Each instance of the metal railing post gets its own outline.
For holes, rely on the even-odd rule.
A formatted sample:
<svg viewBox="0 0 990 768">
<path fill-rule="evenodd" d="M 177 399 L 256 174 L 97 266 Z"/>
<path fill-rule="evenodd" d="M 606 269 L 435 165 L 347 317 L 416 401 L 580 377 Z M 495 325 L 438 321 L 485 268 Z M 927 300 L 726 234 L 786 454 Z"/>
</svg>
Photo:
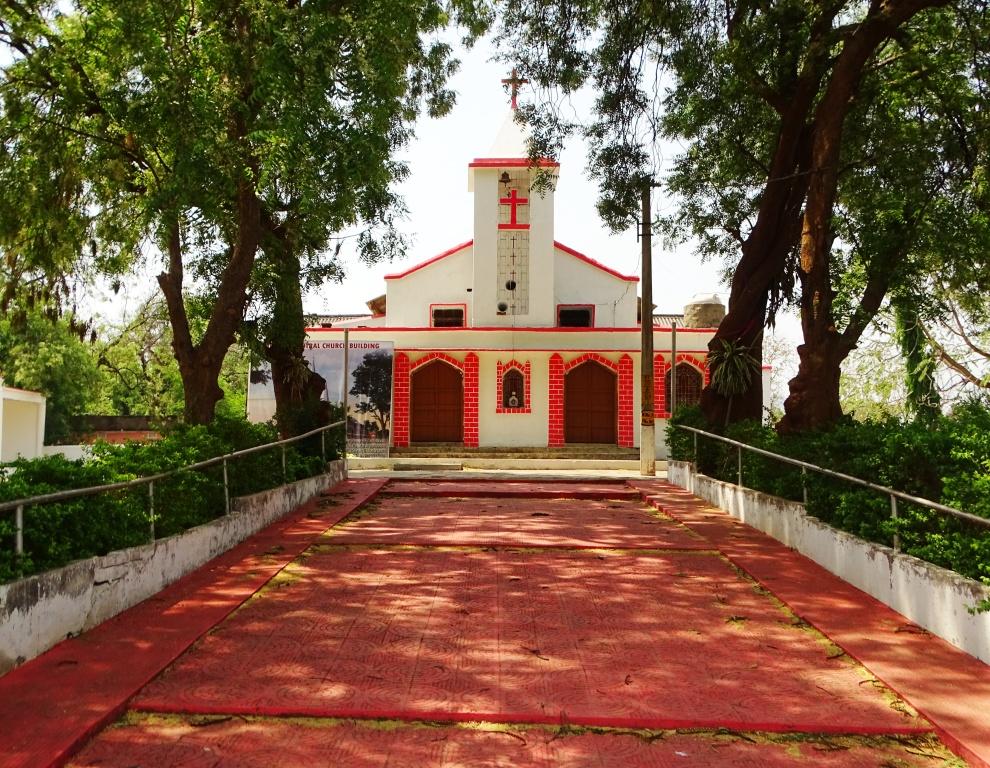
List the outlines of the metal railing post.
<svg viewBox="0 0 990 768">
<path fill-rule="evenodd" d="M 742 450 L 741 446 L 737 446 L 737 483 L 739 487 L 742 487 Z"/>
<path fill-rule="evenodd" d="M 286 450 L 284 443 L 281 447 L 281 458 L 282 466 L 283 484 L 286 484 L 288 482 L 287 477 Z"/>
<path fill-rule="evenodd" d="M 693 432 L 694 446 L 694 462 L 697 469 L 698 459 L 698 434 Z"/>
<path fill-rule="evenodd" d="M 322 461 L 325 466 L 326 463 L 326 457 L 325 440 L 326 432 L 325 430 L 320 433 L 321 443 L 321 455 Z"/>
<path fill-rule="evenodd" d="M 895 496 L 891 494 L 890 498 L 891 514 L 891 519 L 894 523 L 896 525 L 898 518 L 898 513 L 897 500 Z M 896 527 L 895 527 L 893 535 L 893 548 L 895 552 L 899 552 L 901 543 L 899 533 Z"/>
<path fill-rule="evenodd" d="M 802 486 L 803 502 L 806 507 L 808 502 L 807 477 L 807 467 L 801 467 L 802 475 Z"/>
<path fill-rule="evenodd" d="M 231 508 L 230 499 L 227 458 L 225 456 L 222 461 L 225 505 L 225 514 L 230 514 Z"/>
<path fill-rule="evenodd" d="M 148 485 L 149 511 L 150 541 L 153 544 L 156 538 L 155 527 L 154 489 L 154 481 L 150 481 Z"/>
<path fill-rule="evenodd" d="M 20 505 L 16 508 L 15 519 L 15 529 L 16 533 L 15 540 L 15 552 L 17 556 L 22 556 L 24 552 L 23 531 L 24 524 L 23 517 L 24 505 Z"/>
</svg>

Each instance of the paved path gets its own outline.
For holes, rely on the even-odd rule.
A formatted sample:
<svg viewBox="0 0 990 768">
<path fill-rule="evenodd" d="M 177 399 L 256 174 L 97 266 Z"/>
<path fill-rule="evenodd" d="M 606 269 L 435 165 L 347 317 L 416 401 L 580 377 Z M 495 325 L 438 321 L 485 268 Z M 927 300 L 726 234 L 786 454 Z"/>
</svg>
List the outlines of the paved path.
<svg viewBox="0 0 990 768">
<path fill-rule="evenodd" d="M 985 666 L 922 633 L 896 631 L 908 622 L 775 542 L 663 482 L 464 482 L 358 480 L 343 485 L 153 599 L 0 679 L 0 765 L 155 766 L 180 765 L 503 766 L 961 766 L 943 744 L 980 766 L 990 755 L 990 677 Z"/>
</svg>

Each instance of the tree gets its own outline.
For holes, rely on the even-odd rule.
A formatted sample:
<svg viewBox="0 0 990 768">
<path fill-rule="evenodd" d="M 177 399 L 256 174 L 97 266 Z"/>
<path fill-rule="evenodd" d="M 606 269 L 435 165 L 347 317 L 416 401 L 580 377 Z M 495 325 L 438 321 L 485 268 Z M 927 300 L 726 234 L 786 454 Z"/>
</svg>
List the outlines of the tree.
<svg viewBox="0 0 990 768">
<path fill-rule="evenodd" d="M 9 313 L 0 319 L 0 373 L 7 385 L 41 392 L 47 398 L 45 442 L 54 442 L 69 435 L 71 431 L 71 417 L 87 412 L 98 398 L 100 375 L 91 346 L 84 340 L 87 328 L 69 319 L 49 317 L 39 311 Z"/>
<path fill-rule="evenodd" d="M 35 219 L 60 232 L 70 252 L 89 244 L 106 268 L 124 270 L 139 254 L 142 245 L 153 244 L 166 265 L 158 279 L 169 312 L 173 347 L 183 384 L 185 420 L 195 423 L 209 422 L 223 393 L 217 381 L 225 356 L 242 325 L 259 249 L 280 230 L 301 234 L 299 249 L 319 247 L 330 231 L 382 206 L 363 206 L 365 178 L 377 193 L 402 170 L 390 154 L 404 144 L 421 98 L 441 105 L 452 97 L 442 86 L 451 69 L 448 45 L 425 40 L 451 21 L 463 21 L 477 34 L 486 18 L 470 1 L 411 0 L 392 4 L 386 14 L 376 3 L 342 6 L 322 0 L 208 0 L 187 7 L 163 0 L 107 4 L 96 0 L 77 0 L 65 15 L 58 4 L 8 0 L 0 11 L 0 36 L 16 60 L 5 69 L 0 137 L 17 170 L 0 193 L 8 223 L 0 232 L 18 232 Z M 196 333 L 189 311 L 190 296 L 205 296 L 209 309 L 201 332 Z M 40 264 L 39 241 L 17 243 Z M 42 200 L 30 190 L 38 180 L 53 192 Z M 49 222 L 55 217 L 73 224 L 60 230 Z M 59 156 L 57 165 L 44 161 L 50 151 Z"/>
<path fill-rule="evenodd" d="M 522 113 L 535 127 L 534 154 L 554 153 L 568 131 L 582 130 L 591 146 L 590 167 L 600 186 L 599 212 L 614 229 L 627 225 L 637 206 L 637 189 L 643 177 L 660 171 L 661 137 L 687 144 L 666 179 L 668 190 L 679 199 L 676 214 L 660 222 L 672 236 L 699 238 L 702 250 L 726 256 L 733 269 L 728 312 L 710 345 L 713 353 L 726 341 L 758 351 L 765 324 L 794 296 L 795 281 L 800 279 L 807 340 L 800 382 L 810 388 L 789 406 L 792 413 L 804 403 L 805 415 L 793 421 L 801 430 L 835 419 L 841 356 L 823 353 L 819 338 L 831 339 L 833 330 L 819 308 L 832 299 L 833 217 L 848 114 L 866 100 L 861 87 L 866 77 L 896 92 L 898 84 L 885 54 L 891 40 L 910 51 L 913 22 L 925 19 L 948 0 L 891 0 L 865 5 L 840 0 L 824 3 L 795 0 L 770 4 L 739 0 L 729 3 L 690 0 L 645 6 L 632 2 L 546 4 L 531 0 L 509 0 L 501 35 L 526 76 L 543 87 L 571 93 L 589 81 L 597 90 L 596 114 L 590 125 L 581 126 L 562 117 L 557 100 L 547 99 Z M 733 419 L 760 417 L 761 377 L 754 377 L 748 390 L 733 400 Z M 951 24 L 941 30 L 951 38 L 964 25 L 957 19 L 980 19 L 981 4 L 975 0 L 952 3 Z M 722 422 L 729 402 L 709 385 L 703 396 L 702 405 L 711 424 Z M 818 409 L 815 393 L 827 404 Z"/>
<path fill-rule="evenodd" d="M 370 414 L 377 422 L 382 432 L 387 432 L 390 427 L 392 364 L 392 355 L 388 352 L 380 350 L 368 353 L 354 370 L 353 375 L 354 384 L 349 391 L 350 394 L 363 399 L 357 403 L 356 410 L 363 414 Z"/>
</svg>

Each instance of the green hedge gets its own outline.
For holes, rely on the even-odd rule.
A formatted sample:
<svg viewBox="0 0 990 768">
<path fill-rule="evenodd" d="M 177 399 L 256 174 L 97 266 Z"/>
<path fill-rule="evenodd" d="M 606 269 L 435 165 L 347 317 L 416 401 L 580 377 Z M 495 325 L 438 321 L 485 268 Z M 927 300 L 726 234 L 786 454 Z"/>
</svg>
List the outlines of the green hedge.
<svg viewBox="0 0 990 768">
<path fill-rule="evenodd" d="M 68 489 L 107 484 L 151 475 L 278 439 L 275 428 L 267 424 L 253 424 L 237 419 L 219 419 L 209 426 L 176 426 L 159 441 L 118 445 L 96 444 L 91 460 L 71 461 L 58 455 L 2 465 L 4 474 L 0 476 L 0 502 Z M 138 489 L 93 495 L 66 502 L 24 508 L 24 556 L 15 556 L 14 512 L 0 513 L 0 583 L 63 565 L 67 562 L 149 542 L 151 529 L 147 485 Z M 201 470 L 181 472 L 154 485 L 155 536 L 159 539 L 219 517 L 224 513 L 224 490 L 221 464 Z M 247 495 L 283 484 L 281 448 L 274 448 L 227 462 L 231 496 Z M 323 468 L 319 435 L 294 444 L 286 449 L 286 473 L 289 482 L 318 474 Z M 334 433 L 326 438 L 327 460 L 338 457 L 340 437 Z"/>
<path fill-rule="evenodd" d="M 976 401 L 958 407 L 950 414 L 929 422 L 905 422 L 892 418 L 862 422 L 847 420 L 826 432 L 780 437 L 769 427 L 752 421 L 732 425 L 724 432 L 727 437 L 780 454 L 800 459 L 990 519 L 990 409 Z M 891 544 L 896 529 L 905 552 L 972 578 L 990 582 L 990 531 L 906 502 L 898 500 L 899 521 L 890 520 L 890 497 L 811 472 L 803 479 L 800 469 L 744 451 L 743 458 L 743 484 L 753 489 L 801 502 L 804 482 L 808 492 L 808 512 L 831 525 L 871 541 Z M 737 452 L 735 448 L 699 435 L 697 463 L 700 472 L 732 483 L 737 479 Z M 672 459 L 695 460 L 693 434 L 674 428 L 677 423 L 709 430 L 698 408 L 680 409 L 667 428 Z"/>
</svg>

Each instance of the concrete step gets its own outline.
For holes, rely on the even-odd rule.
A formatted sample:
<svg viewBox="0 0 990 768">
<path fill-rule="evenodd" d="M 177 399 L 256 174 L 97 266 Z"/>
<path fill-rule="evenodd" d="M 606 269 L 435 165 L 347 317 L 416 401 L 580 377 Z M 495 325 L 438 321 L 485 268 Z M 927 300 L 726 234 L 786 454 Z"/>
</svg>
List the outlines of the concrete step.
<svg viewBox="0 0 990 768">
<path fill-rule="evenodd" d="M 496 459 L 570 459 L 638 461 L 639 450 L 601 444 L 573 444 L 558 448 L 538 447 L 494 447 L 466 448 L 461 444 L 437 443 L 435 444 L 418 444 L 409 447 L 392 449 L 390 456 L 398 458 Z"/>
<path fill-rule="evenodd" d="M 603 470 L 616 470 L 639 471 L 639 461 L 625 459 L 563 458 L 463 457 L 455 462 L 443 457 L 393 457 L 387 458 L 348 458 L 348 468 L 353 470 L 376 469 L 396 471 L 451 471 L 477 469 L 494 470 L 580 470 L 586 471 Z M 656 466 L 658 472 L 666 470 L 666 462 L 658 459 Z"/>
</svg>

